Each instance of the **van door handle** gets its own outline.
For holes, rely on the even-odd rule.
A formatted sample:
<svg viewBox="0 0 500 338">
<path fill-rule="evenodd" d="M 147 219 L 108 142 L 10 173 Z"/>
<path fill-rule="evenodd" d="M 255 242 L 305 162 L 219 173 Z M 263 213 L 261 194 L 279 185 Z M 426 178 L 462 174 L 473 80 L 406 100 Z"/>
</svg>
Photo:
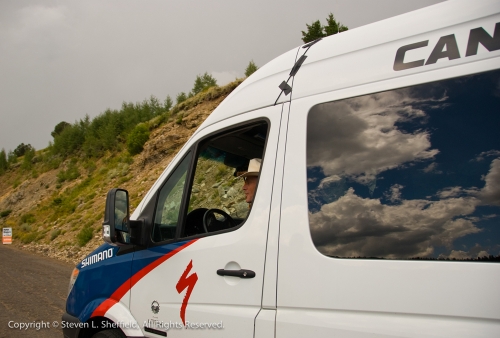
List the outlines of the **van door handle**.
<svg viewBox="0 0 500 338">
<path fill-rule="evenodd" d="M 232 276 L 242 278 L 254 278 L 256 274 L 255 273 L 254 271 L 242 269 L 238 270 L 231 270 L 219 269 L 218 271 L 217 269 L 217 274 L 221 276 Z"/>
</svg>

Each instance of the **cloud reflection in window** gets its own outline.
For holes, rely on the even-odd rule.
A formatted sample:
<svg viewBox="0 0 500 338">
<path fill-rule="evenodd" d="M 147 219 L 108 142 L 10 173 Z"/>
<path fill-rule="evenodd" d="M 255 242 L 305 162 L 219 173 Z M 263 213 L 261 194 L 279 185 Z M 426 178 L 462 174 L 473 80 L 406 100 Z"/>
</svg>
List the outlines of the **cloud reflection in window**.
<svg viewBox="0 0 500 338">
<path fill-rule="evenodd" d="M 319 251 L 327 255 L 337 257 L 365 257 L 395 259 L 424 258 L 473 259 L 484 256 L 500 256 L 500 135 L 492 125 L 476 128 L 486 135 L 475 135 L 471 114 L 461 102 L 465 86 L 490 81 L 498 81 L 500 72 L 494 72 L 485 80 L 476 76 L 407 88 L 317 105 L 309 112 L 307 148 L 309 215 L 312 238 Z M 492 124 L 499 120 L 500 102 L 492 90 L 484 108 L 474 112 L 473 121 L 483 118 L 475 115 L 482 114 L 489 118 L 494 111 Z M 456 241 L 474 234 L 478 237 L 457 247 Z M 465 137 L 470 138 L 461 149 L 461 140 Z"/>
</svg>

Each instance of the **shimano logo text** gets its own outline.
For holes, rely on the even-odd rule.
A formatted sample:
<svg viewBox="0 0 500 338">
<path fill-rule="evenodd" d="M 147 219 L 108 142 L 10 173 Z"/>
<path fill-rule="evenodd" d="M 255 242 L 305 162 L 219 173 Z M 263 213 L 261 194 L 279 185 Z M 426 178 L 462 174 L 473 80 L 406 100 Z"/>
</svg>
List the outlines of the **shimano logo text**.
<svg viewBox="0 0 500 338">
<path fill-rule="evenodd" d="M 114 249 L 110 248 L 106 250 L 93 255 L 86 258 L 82 260 L 82 268 L 112 257 L 113 257 L 113 250 Z"/>
</svg>

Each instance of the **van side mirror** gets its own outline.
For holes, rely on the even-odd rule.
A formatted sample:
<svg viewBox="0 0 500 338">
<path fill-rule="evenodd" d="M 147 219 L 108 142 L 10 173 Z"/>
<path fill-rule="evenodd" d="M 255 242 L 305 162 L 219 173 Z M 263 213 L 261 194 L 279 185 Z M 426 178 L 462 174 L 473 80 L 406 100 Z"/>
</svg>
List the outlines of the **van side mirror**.
<svg viewBox="0 0 500 338">
<path fill-rule="evenodd" d="M 103 240 L 108 243 L 114 245 L 141 244 L 141 235 L 142 221 L 130 221 L 128 190 L 113 188 L 107 193 L 105 212 L 103 226 Z"/>
</svg>

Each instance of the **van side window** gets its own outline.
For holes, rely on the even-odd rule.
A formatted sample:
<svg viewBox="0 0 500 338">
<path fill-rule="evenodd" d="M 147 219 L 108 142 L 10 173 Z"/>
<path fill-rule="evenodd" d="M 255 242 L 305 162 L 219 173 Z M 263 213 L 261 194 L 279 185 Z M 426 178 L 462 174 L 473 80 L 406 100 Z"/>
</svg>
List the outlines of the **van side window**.
<svg viewBox="0 0 500 338">
<path fill-rule="evenodd" d="M 436 260 L 482 262 L 500 262 L 500 70 L 483 73 L 315 105 L 309 112 L 307 126 L 307 178 L 309 219 L 311 235 L 316 248 L 325 255 L 338 258 Z"/>
<path fill-rule="evenodd" d="M 249 212 L 251 204 L 246 201 L 246 195 L 244 189 L 244 179 L 237 177 L 248 171 L 249 161 L 255 158 L 262 159 L 264 154 L 264 147 L 269 126 L 265 121 L 260 123 L 230 131 L 205 140 L 198 145 L 196 165 L 193 178 L 185 220 L 185 227 L 180 237 L 186 237 L 227 230 L 236 227 L 244 222 Z"/>
<path fill-rule="evenodd" d="M 160 190 L 158 201 L 156 208 L 152 233 L 152 240 L 155 242 L 159 242 L 175 238 L 179 217 L 183 194 L 188 169 L 192 156 L 191 151 L 182 161 Z"/>
</svg>

